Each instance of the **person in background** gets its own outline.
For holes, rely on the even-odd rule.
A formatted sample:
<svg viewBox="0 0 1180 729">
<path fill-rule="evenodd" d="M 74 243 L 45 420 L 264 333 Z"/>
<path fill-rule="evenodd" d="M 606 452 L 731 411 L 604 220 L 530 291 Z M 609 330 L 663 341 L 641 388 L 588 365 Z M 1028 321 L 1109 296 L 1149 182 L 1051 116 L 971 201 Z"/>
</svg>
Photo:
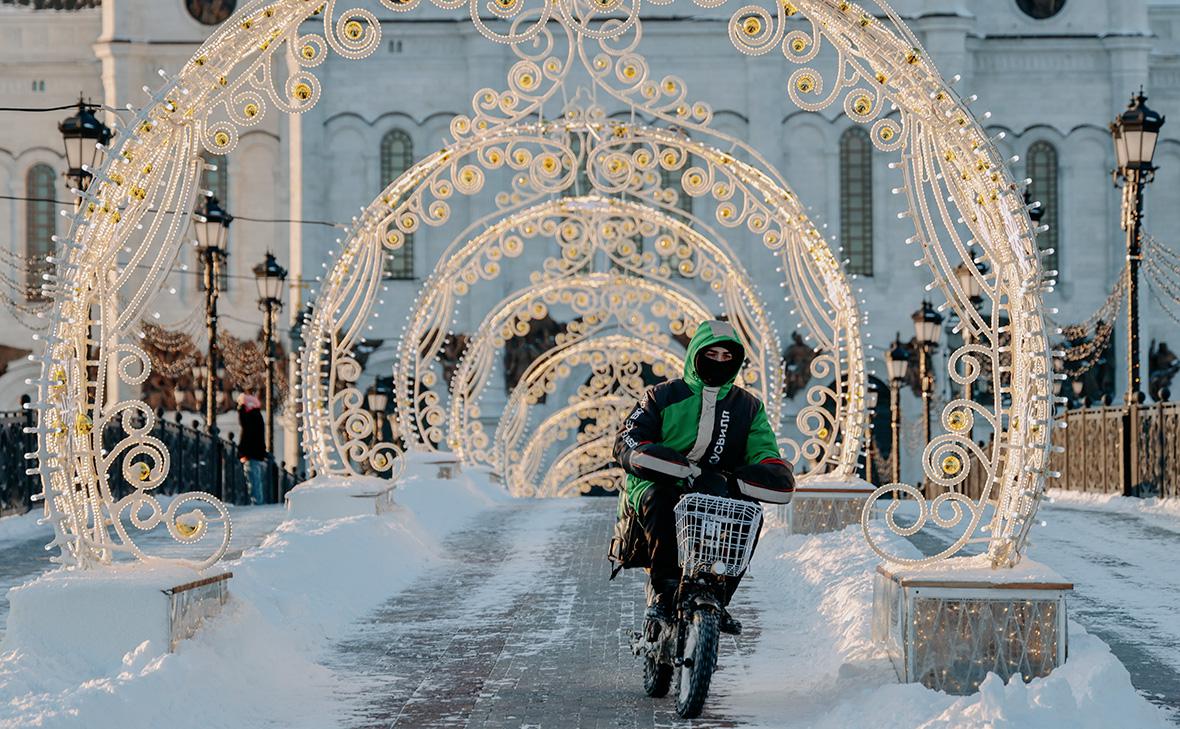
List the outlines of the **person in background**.
<svg viewBox="0 0 1180 729">
<path fill-rule="evenodd" d="M 265 494 L 264 489 L 267 459 L 269 455 L 265 446 L 265 426 L 261 411 L 261 403 L 258 397 L 249 393 L 242 393 L 238 399 L 238 413 L 241 432 L 238 450 L 250 496 L 250 503 L 255 505 L 265 503 Z"/>
</svg>

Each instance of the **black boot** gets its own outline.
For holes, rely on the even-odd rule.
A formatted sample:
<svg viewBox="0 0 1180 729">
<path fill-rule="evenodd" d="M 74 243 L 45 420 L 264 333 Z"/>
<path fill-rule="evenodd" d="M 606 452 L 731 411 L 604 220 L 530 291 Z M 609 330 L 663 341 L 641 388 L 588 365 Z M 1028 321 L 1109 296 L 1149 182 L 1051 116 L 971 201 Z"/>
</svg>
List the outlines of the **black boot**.
<svg viewBox="0 0 1180 729">
<path fill-rule="evenodd" d="M 663 626 L 672 622 L 675 618 L 675 594 L 678 587 L 678 581 L 657 579 L 649 582 L 646 589 L 648 606 L 645 613 L 645 631 L 649 636 L 649 640 L 655 640 Z"/>
<path fill-rule="evenodd" d="M 740 635 L 742 631 L 742 626 L 741 622 L 734 618 L 727 609 L 722 608 L 719 626 L 720 632 L 733 635 Z"/>
</svg>

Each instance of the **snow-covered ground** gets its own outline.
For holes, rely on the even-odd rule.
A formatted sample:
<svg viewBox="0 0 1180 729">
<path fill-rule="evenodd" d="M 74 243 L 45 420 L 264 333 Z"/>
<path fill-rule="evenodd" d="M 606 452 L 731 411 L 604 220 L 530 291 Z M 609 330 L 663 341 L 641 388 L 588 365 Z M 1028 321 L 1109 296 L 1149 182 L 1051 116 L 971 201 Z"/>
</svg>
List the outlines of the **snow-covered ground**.
<svg viewBox="0 0 1180 729">
<path fill-rule="evenodd" d="M 37 508 L 27 514 L 0 519 L 0 638 L 4 637 L 9 607 L 8 590 L 53 568 L 50 557 L 54 553 L 44 549 L 53 536 L 52 525 L 40 523 L 42 514 Z M 226 558 L 230 560 L 236 559 L 245 549 L 256 546 L 284 520 L 285 511 L 281 506 L 237 507 L 229 506 L 233 527 Z M 185 556 L 185 547 L 171 540 L 162 528 L 138 537 L 137 543 L 151 554 L 163 557 Z M 166 504 L 170 497 L 161 500 Z"/>
<path fill-rule="evenodd" d="M 1180 726 L 1180 621 L 1176 618 L 1180 597 L 1180 502 L 1164 500 L 1130 498 L 1052 490 L 1051 501 L 1038 512 L 1044 523 L 1032 530 L 1028 555 L 1047 565 L 1076 585 L 1069 599 L 1070 617 L 1106 643 L 1132 674 L 1134 684 L 1141 694 L 1167 711 L 1172 721 Z M 950 539 L 936 529 L 928 529 L 915 541 L 927 552 Z"/>
<path fill-rule="evenodd" d="M 69 647 L 10 631 L 0 645 L 0 727 L 202 727 L 206 728 L 301 727 L 320 729 L 336 726 L 343 678 L 316 663 L 323 647 L 361 616 L 439 558 L 439 540 L 483 508 L 506 498 L 500 488 L 469 477 L 446 482 L 429 479 L 434 467 L 412 469 L 398 489 L 399 508 L 394 514 L 350 517 L 325 521 L 306 519 L 282 522 L 262 543 L 223 565 L 235 574 L 231 584 L 232 599 L 220 615 L 171 655 L 165 646 L 146 642 L 128 653 L 116 670 L 69 661 Z"/>
<path fill-rule="evenodd" d="M 366 713 L 359 702 L 403 690 L 376 680 L 386 671 L 410 680 L 405 701 L 376 725 L 423 727 L 438 724 L 412 716 L 446 716 L 447 726 L 523 727 L 521 708 L 551 702 L 546 715 L 560 718 L 526 726 L 559 729 L 602 725 L 601 717 L 621 712 L 608 726 L 643 727 L 672 725 L 669 700 L 651 701 L 640 696 L 638 663 L 625 652 L 625 634 L 635 625 L 639 578 L 607 585 L 603 557 L 611 516 L 611 499 L 511 503 L 497 487 L 469 472 L 456 481 L 437 481 L 430 466 L 414 465 L 395 494 L 399 507 L 393 514 L 285 521 L 226 566 L 235 573 L 226 610 L 174 653 L 149 641 L 133 649 L 114 667 L 78 665 L 66 647 L 12 631 L 0 646 L 0 727 L 208 727 L 321 729 L 353 725 Z M 1167 717 L 1134 690 L 1127 669 L 1085 625 L 1111 626 L 1101 611 L 1087 612 L 1087 598 L 1101 605 L 1154 571 L 1138 560 L 1163 560 L 1168 546 L 1152 547 L 1137 504 L 1080 504 L 1062 498 L 1044 513 L 1049 525 L 1034 532 L 1035 556 L 1078 584 L 1071 608 L 1070 661 L 1046 678 L 1006 685 L 992 676 L 974 696 L 955 697 L 898 682 L 888 658 L 870 641 L 871 579 L 877 560 L 855 526 L 835 535 L 799 536 L 769 527 L 734 606 L 748 627 L 737 643 L 727 638 L 705 718 L 693 727 L 1027 727 L 1166 727 Z M 1141 594 L 1119 596 L 1145 630 L 1144 645 L 1180 630 L 1166 620 L 1173 596 L 1141 588 Z M 1137 552 L 1114 583 L 1093 555 L 1120 555 Z M 367 634 L 386 666 L 357 665 L 371 655 L 357 649 Z M 1160 642 L 1160 660 L 1171 666 L 1180 658 L 1176 648 Z M 28 536 L 5 542 L 5 534 L 26 528 L 0 522 L 0 549 Z M 420 711 L 429 700 L 450 702 L 446 713 Z M 1150 519 L 1172 519 L 1168 505 L 1151 511 Z M 1107 548 L 1102 536 L 1117 527 L 1118 545 Z M 910 543 L 881 534 L 900 550 L 917 551 Z M 1172 564 L 1156 562 L 1156 578 Z"/>
<path fill-rule="evenodd" d="M 753 656 L 736 671 L 726 671 L 718 676 L 728 715 L 740 717 L 739 726 L 840 728 L 862 726 L 903 729 L 956 729 L 1006 727 L 1028 729 L 1139 727 L 1167 727 L 1163 714 L 1134 691 L 1127 670 L 1112 656 L 1106 645 L 1074 621 L 1070 626 L 1070 656 L 1066 665 L 1044 678 L 1026 684 L 1018 680 L 1005 684 L 994 675 L 985 681 L 978 694 L 962 697 L 949 696 L 914 684 L 898 684 L 890 662 L 870 639 L 872 574 L 879 561 L 867 547 L 857 526 L 839 533 L 815 536 L 789 535 L 775 527 L 763 534 L 745 597 L 758 607 L 762 633 Z M 917 556 L 916 548 L 881 533 L 897 550 Z"/>
</svg>

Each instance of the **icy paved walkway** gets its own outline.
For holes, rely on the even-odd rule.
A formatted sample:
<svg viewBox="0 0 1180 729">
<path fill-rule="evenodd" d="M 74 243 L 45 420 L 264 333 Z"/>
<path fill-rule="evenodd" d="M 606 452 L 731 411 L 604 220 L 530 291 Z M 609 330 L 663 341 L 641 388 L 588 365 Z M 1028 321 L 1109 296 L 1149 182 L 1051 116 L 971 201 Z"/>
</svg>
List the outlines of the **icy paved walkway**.
<svg viewBox="0 0 1180 729">
<path fill-rule="evenodd" d="M 633 729 L 672 726 L 675 716 L 670 699 L 652 700 L 642 695 L 640 663 L 629 652 L 628 639 L 643 605 L 640 575 L 623 576 L 609 584 L 605 548 L 614 520 L 615 499 L 557 500 L 507 505 L 482 516 L 478 525 L 451 538 L 446 547 L 457 558 L 392 599 L 342 644 L 330 665 L 358 688 L 350 702 L 356 707 L 353 727 L 374 728 L 478 727 L 482 729 Z M 715 706 L 723 705 L 725 669 L 741 662 L 733 640 L 723 643 Z M 756 616 L 735 610 L 748 626 L 743 641 L 750 645 L 757 640 Z M 705 719 L 694 722 L 693 727 L 727 727 L 736 725 L 710 716 L 707 706 Z"/>
</svg>

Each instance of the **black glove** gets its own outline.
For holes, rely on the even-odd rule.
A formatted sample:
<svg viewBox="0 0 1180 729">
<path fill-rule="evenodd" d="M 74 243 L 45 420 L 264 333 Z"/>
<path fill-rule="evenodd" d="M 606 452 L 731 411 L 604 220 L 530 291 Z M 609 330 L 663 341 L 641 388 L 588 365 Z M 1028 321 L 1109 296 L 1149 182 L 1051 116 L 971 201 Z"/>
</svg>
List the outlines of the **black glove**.
<svg viewBox="0 0 1180 729">
<path fill-rule="evenodd" d="M 729 497 L 729 478 L 725 473 L 714 470 L 705 470 L 699 475 L 692 479 L 691 489 L 696 492 L 725 497 Z"/>
<path fill-rule="evenodd" d="M 682 453 L 660 443 L 646 443 L 624 453 L 621 464 L 625 471 L 639 478 L 651 481 L 686 478 L 689 467 L 689 461 Z"/>
<path fill-rule="evenodd" d="M 790 466 L 778 460 L 769 460 L 761 463 L 746 465 L 735 470 L 734 477 L 741 492 L 748 497 L 768 503 L 785 504 L 790 502 L 794 489 L 794 477 Z"/>
</svg>

